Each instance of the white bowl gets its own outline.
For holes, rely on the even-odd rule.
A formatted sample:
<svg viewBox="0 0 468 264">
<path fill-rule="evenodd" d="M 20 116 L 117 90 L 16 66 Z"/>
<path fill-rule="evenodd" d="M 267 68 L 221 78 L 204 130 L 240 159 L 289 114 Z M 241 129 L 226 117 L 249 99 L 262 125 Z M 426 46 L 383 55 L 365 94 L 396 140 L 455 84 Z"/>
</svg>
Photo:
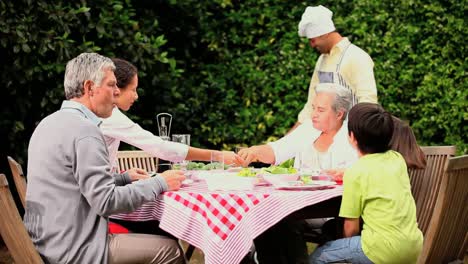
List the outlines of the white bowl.
<svg viewBox="0 0 468 264">
<path fill-rule="evenodd" d="M 296 174 L 262 174 L 263 179 L 269 183 L 273 185 L 280 185 L 286 182 L 293 181 L 295 181 L 299 179 L 299 174 L 295 173 Z"/>
</svg>

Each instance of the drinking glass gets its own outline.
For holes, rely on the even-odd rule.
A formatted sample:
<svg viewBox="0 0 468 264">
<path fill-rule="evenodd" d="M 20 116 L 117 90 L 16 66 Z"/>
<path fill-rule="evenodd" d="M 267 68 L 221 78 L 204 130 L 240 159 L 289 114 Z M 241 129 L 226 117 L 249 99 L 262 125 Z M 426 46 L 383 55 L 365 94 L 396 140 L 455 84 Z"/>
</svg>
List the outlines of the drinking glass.
<svg viewBox="0 0 468 264">
<path fill-rule="evenodd" d="M 181 143 L 186 145 L 190 145 L 190 134 L 173 134 L 172 137 L 172 141 L 175 142 Z M 184 161 L 176 162 L 173 165 L 173 169 L 176 169 L 186 171 L 187 169 L 188 161 L 186 160 L 182 160 Z M 188 176 L 186 173 L 186 177 Z"/>
<path fill-rule="evenodd" d="M 325 172 L 328 170 L 332 169 L 332 157 L 331 153 L 327 151 L 328 152 L 317 152 L 317 164 L 320 171 L 320 179 L 322 180 L 326 180 L 330 181 L 333 180 L 333 177 Z"/>
<path fill-rule="evenodd" d="M 312 153 L 306 149 L 304 149 L 296 155 L 294 167 L 298 170 L 301 175 L 318 175 L 319 173 L 319 169 L 316 163 L 316 161 L 312 155 L 314 153 Z"/>
<path fill-rule="evenodd" d="M 211 157 L 210 159 L 212 170 L 220 171 L 224 171 L 224 156 L 222 152 L 223 151 L 211 151 Z"/>
<path fill-rule="evenodd" d="M 327 151 L 328 152 L 318 152 L 317 158 L 318 162 L 317 162 L 319 167 L 321 171 L 332 169 L 332 158 L 331 153 Z"/>
</svg>

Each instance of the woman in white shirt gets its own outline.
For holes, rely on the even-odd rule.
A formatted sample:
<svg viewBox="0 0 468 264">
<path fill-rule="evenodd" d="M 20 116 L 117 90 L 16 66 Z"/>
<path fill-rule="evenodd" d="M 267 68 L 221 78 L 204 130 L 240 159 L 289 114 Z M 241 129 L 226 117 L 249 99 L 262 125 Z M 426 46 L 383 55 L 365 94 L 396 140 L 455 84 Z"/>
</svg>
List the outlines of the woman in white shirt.
<svg viewBox="0 0 468 264">
<path fill-rule="evenodd" d="M 318 84 L 316 88 L 316 95 L 312 104 L 312 114 L 310 119 L 303 123 L 289 134 L 274 142 L 265 145 L 253 146 L 247 149 L 243 149 L 238 153 L 248 163 L 258 160 L 265 163 L 278 164 L 288 159 L 295 157 L 295 167 L 306 167 L 311 170 L 324 170 L 336 180 L 342 177 L 345 168 L 349 166 L 358 159 L 356 152 L 349 143 L 347 125 L 345 120 L 352 103 L 352 98 L 349 90 L 336 84 Z M 304 221 L 296 221 L 292 219 L 284 219 L 260 235 L 255 240 L 255 245 L 257 252 L 257 257 L 260 263 L 280 262 L 281 258 L 287 261 L 283 263 L 302 263 L 307 260 L 307 251 L 306 244 L 302 235 L 304 227 L 310 225 L 312 229 L 320 228 L 327 219 L 316 219 L 309 221 L 305 225 Z M 319 160 L 328 156 L 328 164 Z"/>
<path fill-rule="evenodd" d="M 272 164 L 278 164 L 288 159 L 295 157 L 295 167 L 306 167 L 310 170 L 317 171 L 324 171 L 338 179 L 342 178 L 344 169 L 353 164 L 357 159 L 357 154 L 348 141 L 348 135 L 346 117 L 352 105 L 352 98 L 349 90 L 336 84 L 326 83 L 324 84 L 318 84 L 316 88 L 316 96 L 313 101 L 312 106 L 313 111 L 311 118 L 303 123 L 293 131 L 277 141 L 262 145 L 254 146 L 240 151 L 239 155 L 244 158 L 247 164 L 257 160 L 261 162 Z"/>
<path fill-rule="evenodd" d="M 129 62 L 121 59 L 112 59 L 116 67 L 114 73 L 117 80 L 117 85 L 120 90 L 120 94 L 116 99 L 116 107 L 114 107 L 111 117 L 104 119 L 100 127 L 104 135 L 109 150 L 110 160 L 113 170 L 117 171 L 117 153 L 121 141 L 137 147 L 154 156 L 168 161 L 177 162 L 185 160 L 193 160 L 210 161 L 212 150 L 196 148 L 179 143 L 164 140 L 148 131 L 142 128 L 127 117 L 120 110 L 127 111 L 138 98 L 137 88 L 138 82 L 137 68 Z M 233 152 L 223 151 L 224 163 L 240 165 L 245 161 Z"/>
</svg>

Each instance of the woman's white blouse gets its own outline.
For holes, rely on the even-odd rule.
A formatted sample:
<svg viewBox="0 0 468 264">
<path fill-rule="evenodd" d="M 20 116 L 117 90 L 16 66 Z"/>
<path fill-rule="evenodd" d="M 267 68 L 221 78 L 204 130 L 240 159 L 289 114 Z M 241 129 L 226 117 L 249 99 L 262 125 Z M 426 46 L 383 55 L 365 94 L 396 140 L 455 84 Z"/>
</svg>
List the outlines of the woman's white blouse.
<svg viewBox="0 0 468 264">
<path fill-rule="evenodd" d="M 142 128 L 131 120 L 116 107 L 114 107 L 111 117 L 104 119 L 100 127 L 105 139 L 109 152 L 109 158 L 113 171 L 117 171 L 117 154 L 119 147 L 121 141 L 137 147 L 154 156 L 166 160 L 176 162 L 183 161 L 186 157 L 188 152 L 189 146 L 179 143 L 164 140 L 148 131 Z"/>
<path fill-rule="evenodd" d="M 308 119 L 289 134 L 274 142 L 268 143 L 272 148 L 275 156 L 275 164 L 279 164 L 284 161 L 294 157 L 296 158 L 295 167 L 297 164 L 297 160 L 301 154 L 309 156 L 317 155 L 317 150 L 312 146 L 316 139 L 320 136 L 322 132 L 314 128 L 311 120 Z M 334 137 L 334 139 L 328 150 L 331 156 L 331 168 L 333 169 L 346 168 L 352 165 L 358 158 L 357 151 L 349 144 L 348 136 L 347 121 L 344 121 L 341 128 Z"/>
</svg>

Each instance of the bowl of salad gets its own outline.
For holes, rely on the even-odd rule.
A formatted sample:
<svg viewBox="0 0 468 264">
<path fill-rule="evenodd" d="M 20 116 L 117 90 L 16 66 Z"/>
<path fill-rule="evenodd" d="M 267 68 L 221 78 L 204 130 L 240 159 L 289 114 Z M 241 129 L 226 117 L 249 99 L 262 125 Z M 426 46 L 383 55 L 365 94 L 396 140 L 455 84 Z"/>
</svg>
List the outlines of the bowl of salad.
<svg viewBox="0 0 468 264">
<path fill-rule="evenodd" d="M 282 167 L 278 166 L 271 166 L 267 168 L 262 168 L 259 173 L 263 178 L 265 181 L 273 185 L 277 185 L 286 182 L 294 181 L 298 180 L 300 176 L 296 169 L 291 167 L 287 168 Z"/>
</svg>

